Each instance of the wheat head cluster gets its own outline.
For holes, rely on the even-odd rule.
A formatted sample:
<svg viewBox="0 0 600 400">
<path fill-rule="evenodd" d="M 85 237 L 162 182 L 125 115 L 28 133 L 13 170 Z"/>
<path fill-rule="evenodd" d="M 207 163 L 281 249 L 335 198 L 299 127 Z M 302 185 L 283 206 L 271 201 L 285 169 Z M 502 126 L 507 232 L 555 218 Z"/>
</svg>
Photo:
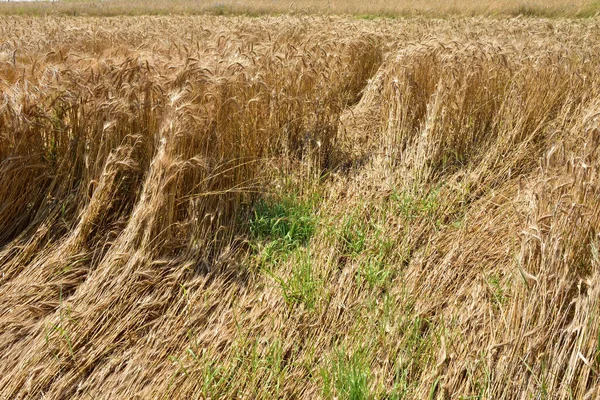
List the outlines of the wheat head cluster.
<svg viewBox="0 0 600 400">
<path fill-rule="evenodd" d="M 0 16 L 0 399 L 191 399 L 195 398 L 458 399 L 596 399 L 600 390 L 600 19 L 472 18 L 374 20 L 301 16 L 145 16 L 105 18 Z"/>
</svg>

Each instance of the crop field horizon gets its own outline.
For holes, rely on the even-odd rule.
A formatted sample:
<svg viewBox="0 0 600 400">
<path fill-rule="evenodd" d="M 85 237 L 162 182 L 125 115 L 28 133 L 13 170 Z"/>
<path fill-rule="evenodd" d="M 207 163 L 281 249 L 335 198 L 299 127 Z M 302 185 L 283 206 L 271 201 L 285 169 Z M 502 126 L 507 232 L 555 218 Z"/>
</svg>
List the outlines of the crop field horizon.
<svg viewBox="0 0 600 400">
<path fill-rule="evenodd" d="M 249 1 L 237 0 L 69 0 L 16 1 L 6 0 L 0 2 L 0 15 L 61 15 L 74 16 L 175 15 L 242 15 L 255 16 L 281 14 L 288 15 L 347 15 L 356 18 L 370 19 L 380 17 L 397 18 L 420 16 L 445 18 L 449 16 L 493 16 L 497 17 L 516 16 L 559 17 L 588 17 L 597 16 L 600 12 L 600 0 L 574 0 L 568 2 L 564 0 L 422 0 L 372 0 L 367 2 L 356 0 L 256 0 Z"/>
<path fill-rule="evenodd" d="M 0 15 L 0 399 L 570 399 L 596 399 L 600 393 L 600 18 L 470 17 L 376 19 L 329 15 L 205 15 L 76 17 L 57 15 Z M 567 14 L 573 15 L 587 4 L 574 2 Z"/>
</svg>

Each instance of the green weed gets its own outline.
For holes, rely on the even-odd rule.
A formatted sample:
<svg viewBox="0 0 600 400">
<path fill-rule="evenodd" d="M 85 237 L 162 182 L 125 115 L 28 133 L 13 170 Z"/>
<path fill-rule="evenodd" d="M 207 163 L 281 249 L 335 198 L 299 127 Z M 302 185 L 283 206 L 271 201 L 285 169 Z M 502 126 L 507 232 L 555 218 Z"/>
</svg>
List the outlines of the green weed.
<svg viewBox="0 0 600 400">
<path fill-rule="evenodd" d="M 491 275 L 487 277 L 486 281 L 491 291 L 494 302 L 497 307 L 501 307 L 506 304 L 508 298 L 506 297 L 505 290 L 501 285 L 500 278 L 496 275 Z"/>
<path fill-rule="evenodd" d="M 371 378 L 371 373 L 366 351 L 360 350 L 350 354 L 342 348 L 337 351 L 334 356 L 329 369 L 325 369 L 320 372 L 323 380 L 323 394 L 325 398 L 334 398 L 354 400 L 368 399 L 371 398 L 370 384 Z"/>
<path fill-rule="evenodd" d="M 353 258 L 357 257 L 362 252 L 365 247 L 369 232 L 367 227 L 364 221 L 359 220 L 357 213 L 352 213 L 345 217 L 342 227 L 341 234 L 341 240 L 343 248 L 342 253 L 346 256 Z"/>
<path fill-rule="evenodd" d="M 308 251 L 296 251 L 297 258 L 294 263 L 292 271 L 288 274 L 287 278 L 273 275 L 274 279 L 278 282 L 283 292 L 284 299 L 289 306 L 296 306 L 303 305 L 306 309 L 310 310 L 314 309 L 320 297 L 321 291 L 323 284 L 322 280 L 317 277 L 314 271 L 312 261 Z"/>
<path fill-rule="evenodd" d="M 274 263 L 289 256 L 297 247 L 307 245 L 316 228 L 316 217 L 313 212 L 312 204 L 300 201 L 294 197 L 285 197 L 278 200 L 261 200 L 255 205 L 250 224 L 250 232 L 252 239 L 252 245 L 259 254 L 263 265 Z"/>
<path fill-rule="evenodd" d="M 422 195 L 414 190 L 402 191 L 393 191 L 390 197 L 394 210 L 393 211 L 409 221 L 421 218 L 427 219 L 438 224 L 438 221 L 434 220 L 436 214 L 440 207 L 440 203 L 438 198 L 439 188 L 428 191 Z"/>
</svg>

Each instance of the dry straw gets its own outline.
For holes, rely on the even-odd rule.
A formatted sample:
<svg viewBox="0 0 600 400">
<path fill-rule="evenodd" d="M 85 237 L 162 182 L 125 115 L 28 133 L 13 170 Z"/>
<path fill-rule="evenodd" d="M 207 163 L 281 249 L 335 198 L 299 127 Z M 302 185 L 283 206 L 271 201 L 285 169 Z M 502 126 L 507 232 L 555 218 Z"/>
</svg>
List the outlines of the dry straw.
<svg viewBox="0 0 600 400">
<path fill-rule="evenodd" d="M 99 19 L 0 17 L 0 398 L 529 398 L 596 398 L 599 381 L 600 199 L 598 181 L 600 129 L 598 20 L 471 19 L 376 21 L 305 17 L 221 18 L 202 16 Z M 261 234 L 272 213 L 274 230 Z M 278 239 L 274 232 L 284 226 L 293 226 Z"/>
</svg>

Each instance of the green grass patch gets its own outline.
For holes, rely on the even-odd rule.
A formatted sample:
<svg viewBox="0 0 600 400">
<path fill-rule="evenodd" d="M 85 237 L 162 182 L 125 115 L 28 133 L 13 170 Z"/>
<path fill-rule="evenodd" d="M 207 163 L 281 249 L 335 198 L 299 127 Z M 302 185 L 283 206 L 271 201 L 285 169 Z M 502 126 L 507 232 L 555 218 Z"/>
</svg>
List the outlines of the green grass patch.
<svg viewBox="0 0 600 400">
<path fill-rule="evenodd" d="M 295 254 L 296 256 L 293 261 L 292 270 L 284 276 L 271 275 L 281 287 L 285 301 L 291 307 L 299 306 L 303 305 L 307 310 L 314 310 L 319 300 L 322 296 L 323 281 L 319 278 L 315 272 L 309 251 L 298 250 Z"/>
<path fill-rule="evenodd" d="M 376 227 L 371 234 L 367 249 L 363 253 L 363 257 L 360 259 L 357 271 L 357 283 L 360 285 L 366 284 L 370 290 L 387 290 L 389 285 L 396 275 L 398 266 L 392 263 L 391 257 L 394 252 L 403 252 L 403 244 L 398 242 L 393 238 L 386 235 L 386 232 Z"/>
<path fill-rule="evenodd" d="M 357 257 L 366 248 L 369 233 L 367 223 L 359 218 L 359 213 L 355 212 L 347 215 L 344 219 L 341 230 L 340 235 L 342 246 L 342 254 L 348 257 L 353 258 Z"/>
<path fill-rule="evenodd" d="M 188 347 L 186 351 L 178 356 L 170 356 L 169 359 L 173 365 L 174 370 L 169 383 L 169 387 L 163 398 L 171 398 L 169 392 L 173 390 L 178 381 L 183 377 L 194 380 L 197 384 L 202 398 L 239 398 L 246 387 L 254 387 L 254 394 L 262 398 L 280 398 L 289 369 L 283 358 L 283 343 L 278 339 L 266 344 L 261 344 L 259 340 L 248 338 L 248 332 L 244 332 L 239 339 L 232 344 L 229 354 L 229 362 L 215 359 L 214 352 L 204 348 L 200 349 L 194 345 Z M 245 376 L 247 381 L 239 381 L 238 376 Z"/>
<path fill-rule="evenodd" d="M 295 197 L 284 197 L 278 199 L 260 200 L 254 208 L 250 223 L 251 245 L 259 256 L 261 266 L 273 264 L 287 259 L 295 249 L 301 246 L 306 246 L 315 232 L 317 220 L 312 202 L 304 202 Z"/>
<path fill-rule="evenodd" d="M 395 213 L 400 215 L 405 219 L 410 221 L 419 218 L 431 219 L 434 223 L 434 218 L 440 207 L 440 202 L 438 196 L 440 189 L 436 188 L 426 192 L 423 194 L 411 190 L 405 191 L 393 191 L 390 197 Z"/>
<path fill-rule="evenodd" d="M 385 259 L 380 256 L 372 256 L 365 259 L 359 266 L 357 273 L 357 278 L 359 285 L 365 283 L 371 290 L 378 289 L 386 289 L 393 275 L 392 269 L 386 264 Z"/>
<path fill-rule="evenodd" d="M 320 370 L 323 381 L 323 397 L 329 399 L 337 398 L 338 399 L 359 400 L 372 398 L 370 389 L 371 375 L 369 362 L 366 351 L 360 350 L 350 354 L 342 347 L 335 352 L 328 368 Z"/>
</svg>

